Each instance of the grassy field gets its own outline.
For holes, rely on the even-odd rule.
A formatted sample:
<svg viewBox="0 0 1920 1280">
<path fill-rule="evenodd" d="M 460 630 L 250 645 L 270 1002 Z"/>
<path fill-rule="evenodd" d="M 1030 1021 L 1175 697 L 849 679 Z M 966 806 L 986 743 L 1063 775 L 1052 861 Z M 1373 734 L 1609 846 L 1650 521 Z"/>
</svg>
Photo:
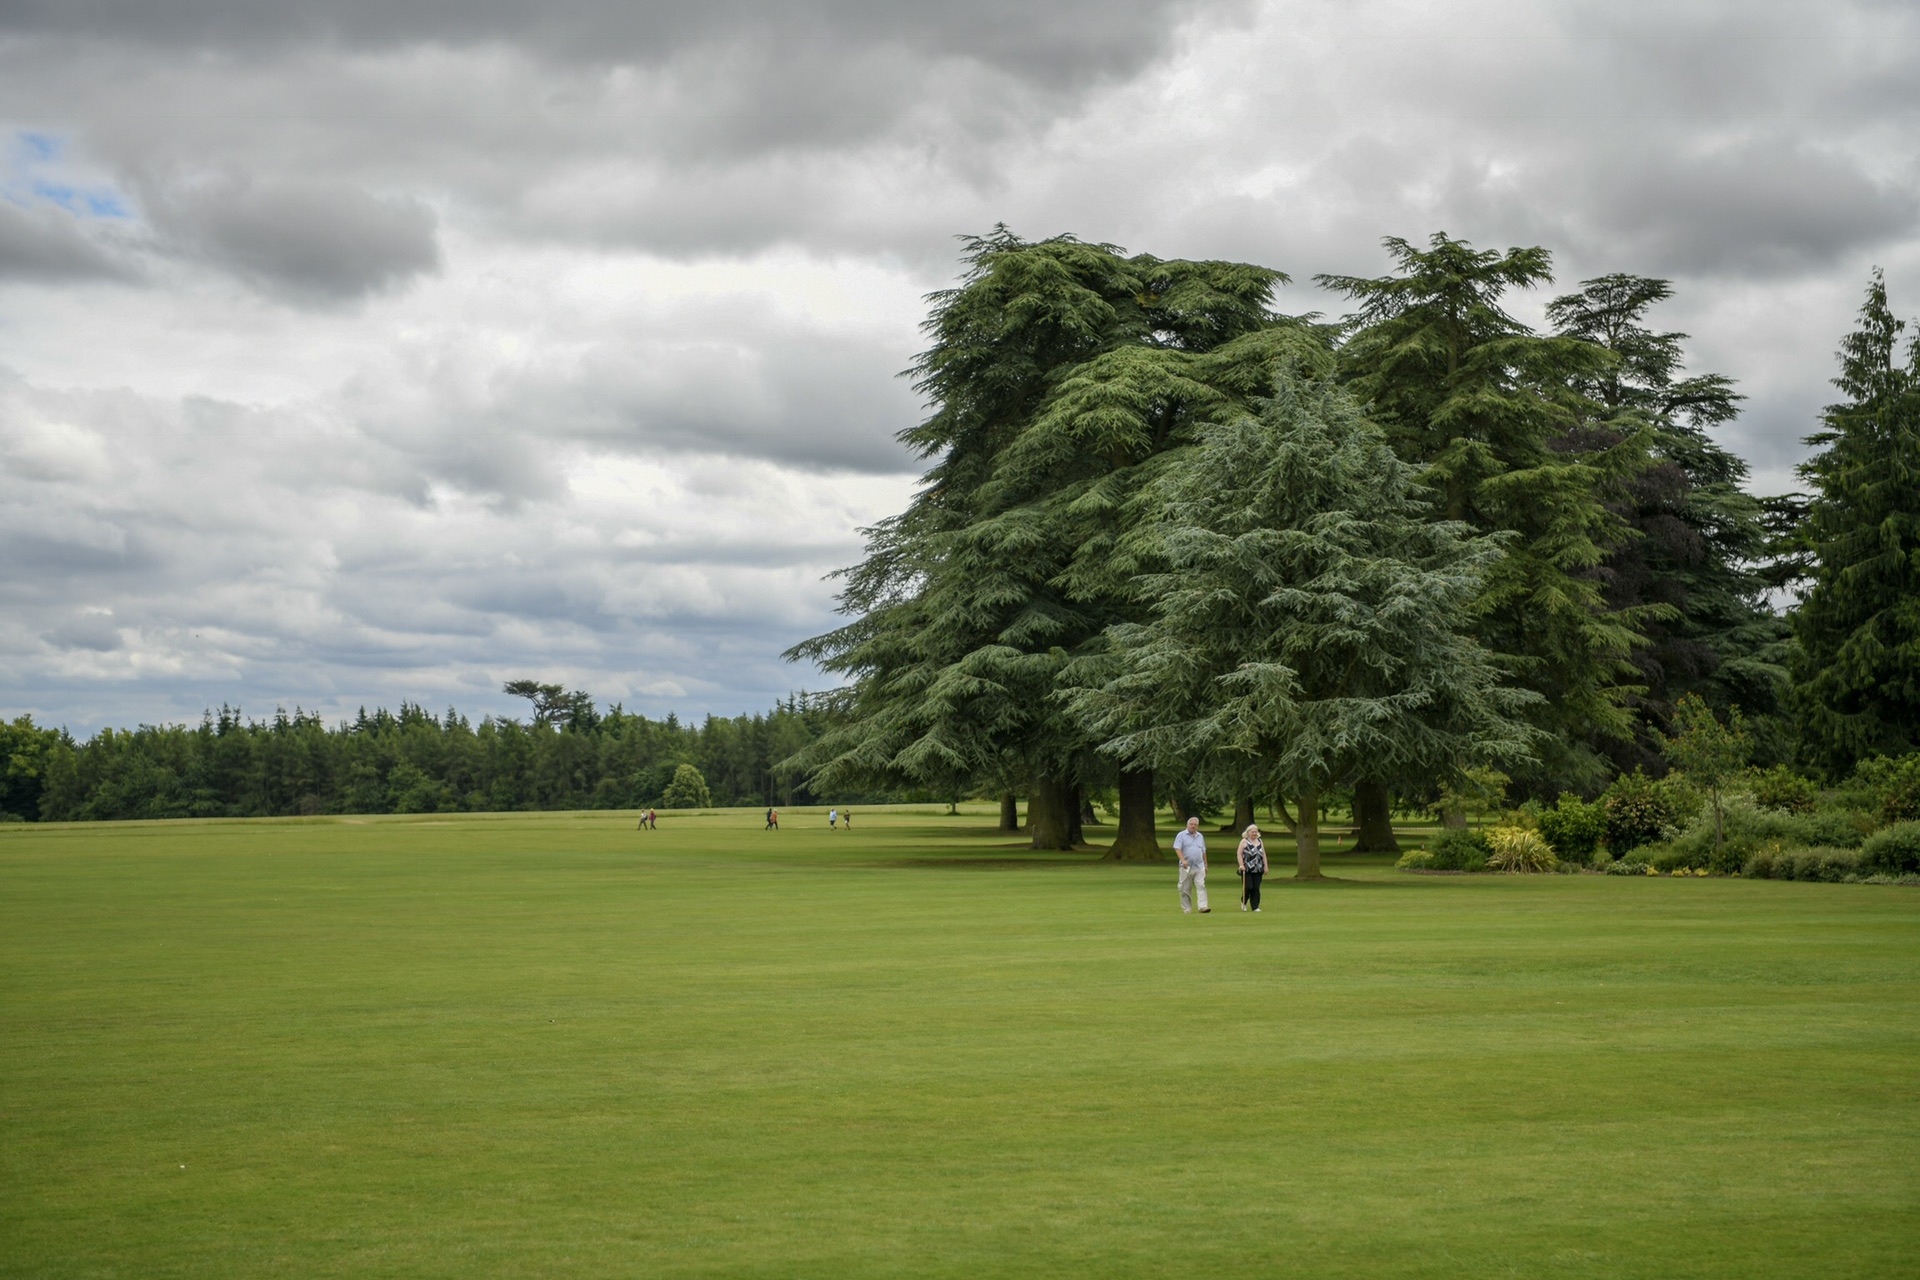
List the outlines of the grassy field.
<svg viewBox="0 0 1920 1280">
<path fill-rule="evenodd" d="M 1920 891 L 1866 886 L 1593 877 L 1418 877 L 1335 855 L 1328 885 L 1273 885 L 1262 916 L 1238 913 L 1228 838 L 1216 839 L 1213 915 L 1180 915 L 1171 870 L 1025 852 L 994 833 L 984 811 L 955 821 L 934 810 L 861 810 L 852 834 L 798 811 L 768 834 L 755 814 L 663 815 L 657 833 L 612 814 L 0 827 L 0 1275 L 44 1277 L 1315 1276 L 1911 1277 L 1920 1261 Z"/>
</svg>

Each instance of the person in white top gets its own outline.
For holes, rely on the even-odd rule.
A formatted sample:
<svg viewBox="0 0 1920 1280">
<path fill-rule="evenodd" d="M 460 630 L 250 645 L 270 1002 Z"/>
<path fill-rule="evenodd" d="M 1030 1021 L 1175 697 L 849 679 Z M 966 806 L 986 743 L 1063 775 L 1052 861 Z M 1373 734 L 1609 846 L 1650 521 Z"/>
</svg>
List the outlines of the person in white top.
<svg viewBox="0 0 1920 1280">
<path fill-rule="evenodd" d="M 1209 913 L 1210 909 L 1205 881 L 1205 841 L 1199 830 L 1199 818 L 1189 818 L 1184 830 L 1174 837 L 1174 850 L 1179 861 L 1178 889 L 1183 913 L 1192 913 L 1196 897 L 1199 913 Z"/>
</svg>

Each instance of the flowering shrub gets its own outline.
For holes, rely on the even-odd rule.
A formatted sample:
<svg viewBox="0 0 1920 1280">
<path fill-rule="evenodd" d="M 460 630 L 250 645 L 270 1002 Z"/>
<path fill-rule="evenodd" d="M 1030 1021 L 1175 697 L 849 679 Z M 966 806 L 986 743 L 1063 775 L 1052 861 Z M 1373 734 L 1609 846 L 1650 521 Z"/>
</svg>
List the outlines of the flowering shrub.
<svg viewBox="0 0 1920 1280">
<path fill-rule="evenodd" d="M 1553 870 L 1557 861 L 1552 849 L 1539 833 L 1515 826 L 1499 826 L 1486 833 L 1491 851 L 1485 864 L 1489 870 L 1511 873 L 1545 872 Z"/>
</svg>

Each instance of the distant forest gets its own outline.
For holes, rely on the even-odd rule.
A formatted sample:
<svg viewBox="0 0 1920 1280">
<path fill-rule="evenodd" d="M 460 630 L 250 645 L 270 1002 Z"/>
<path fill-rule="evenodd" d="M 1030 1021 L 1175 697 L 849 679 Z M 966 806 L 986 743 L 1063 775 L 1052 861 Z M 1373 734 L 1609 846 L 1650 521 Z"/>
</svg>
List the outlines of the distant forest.
<svg viewBox="0 0 1920 1280">
<path fill-rule="evenodd" d="M 165 725 L 102 731 L 83 742 L 24 717 L 0 726 L 0 818 L 45 821 L 657 807 L 683 765 L 696 769 L 713 805 L 804 805 L 818 800 L 801 778 L 785 776 L 775 767 L 821 734 L 827 713 L 817 700 L 797 694 L 764 713 L 683 723 L 674 715 L 655 720 L 614 706 L 601 713 L 584 692 L 540 700 L 527 721 L 488 716 L 475 723 L 451 708 L 442 716 L 405 702 L 396 714 L 382 708 L 330 726 L 317 714 L 277 710 L 269 720 L 248 719 L 235 707 L 208 713 L 197 726 Z M 890 798 L 836 793 L 834 799 Z"/>
</svg>

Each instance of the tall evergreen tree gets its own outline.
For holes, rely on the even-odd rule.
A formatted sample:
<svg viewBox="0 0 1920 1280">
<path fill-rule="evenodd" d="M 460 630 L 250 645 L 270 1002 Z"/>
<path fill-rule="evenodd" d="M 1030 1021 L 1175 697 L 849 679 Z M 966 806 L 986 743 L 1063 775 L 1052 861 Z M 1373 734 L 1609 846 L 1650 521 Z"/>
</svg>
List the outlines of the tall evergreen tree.
<svg viewBox="0 0 1920 1280">
<path fill-rule="evenodd" d="M 1554 299 L 1547 311 L 1558 334 L 1594 343 L 1617 357 L 1613 364 L 1574 379 L 1593 407 L 1573 436 L 1573 444 L 1588 451 L 1610 447 L 1642 430 L 1649 434 L 1649 465 L 1622 476 L 1606 497 L 1632 535 L 1610 546 L 1601 570 L 1607 601 L 1615 610 L 1662 604 L 1667 612 L 1640 615 L 1647 642 L 1631 654 L 1646 692 L 1634 700 L 1643 714 L 1632 739 L 1604 739 L 1595 743 L 1623 772 L 1656 764 L 1659 733 L 1669 726 L 1675 702 L 1692 692 L 1724 711 L 1736 706 L 1763 718 L 1778 709 L 1783 684 L 1787 621 L 1768 606 L 1760 566 L 1768 539 L 1764 506 L 1744 489 L 1748 466 L 1708 434 L 1737 416 L 1741 398 L 1730 379 L 1714 374 L 1684 376 L 1684 333 L 1654 330 L 1644 323 L 1649 310 L 1672 295 L 1668 281 L 1619 273 L 1582 281 L 1580 291 Z"/>
<path fill-rule="evenodd" d="M 1920 748 L 1920 333 L 1902 343 L 1906 324 L 1893 318 L 1882 273 L 1874 272 L 1856 330 L 1842 341 L 1837 386 L 1846 398 L 1824 411 L 1824 427 L 1806 439 L 1818 451 L 1799 470 L 1814 491 L 1807 509 L 1806 541 L 1811 553 L 1811 584 L 1793 620 L 1798 646 L 1793 698 L 1811 759 L 1837 775 L 1871 754 L 1900 754 Z"/>
<path fill-rule="evenodd" d="M 1300 878 L 1319 877 L 1318 817 L 1328 789 L 1364 776 L 1453 776 L 1479 763 L 1523 756 L 1534 733 L 1518 717 L 1533 696 L 1504 684 L 1493 657 L 1463 631 L 1468 608 L 1503 551 L 1459 522 L 1437 521 L 1415 468 L 1399 460 L 1346 394 L 1331 383 L 1282 368 L 1260 413 L 1202 429 L 1197 443 L 1170 459 L 1137 501 L 1149 512 L 1131 536 L 1152 545 L 1142 558 L 1166 565 L 1139 584 L 1152 609 L 1147 620 L 1114 624 L 1108 633 L 1114 669 L 1105 683 L 1070 693 L 1069 704 L 1111 754 L 1160 765 L 1225 761 L 1240 782 L 1293 800 Z"/>
<path fill-rule="evenodd" d="M 1398 456 L 1420 467 L 1444 517 L 1505 538 L 1505 553 L 1489 570 L 1474 609 L 1480 640 L 1514 668 L 1524 685 L 1543 695 L 1533 714 L 1551 736 L 1531 783 L 1597 782 L 1606 766 L 1589 745 L 1595 737 L 1627 740 L 1633 732 L 1632 699 L 1641 692 L 1631 655 L 1647 619 L 1670 612 L 1666 605 L 1618 606 L 1608 600 L 1600 571 L 1607 555 L 1629 535 L 1624 523 L 1605 503 L 1605 494 L 1644 466 L 1649 434 L 1643 430 L 1599 447 L 1584 447 L 1575 430 L 1593 411 L 1579 384 L 1601 377 L 1616 364 L 1615 356 L 1581 337 L 1538 336 L 1500 306 L 1505 292 L 1550 282 L 1550 254 L 1539 248 L 1484 251 L 1437 233 L 1424 250 L 1396 237 L 1384 241 L 1398 272 L 1384 277 L 1320 276 L 1319 282 L 1360 302 L 1340 358 L 1350 384 L 1382 424 Z"/>
<path fill-rule="evenodd" d="M 848 573 L 840 607 L 855 620 L 790 652 L 853 678 L 845 697 L 846 721 L 797 758 L 819 787 L 861 777 L 1028 790 L 1031 835 L 1037 848 L 1069 844 L 1080 810 L 1076 792 L 1095 764 L 1088 739 L 1052 696 L 1066 663 L 1125 608 L 1125 579 L 1090 569 L 1124 483 L 1115 477 L 1190 438 L 1192 423 L 1221 415 L 1265 376 L 1271 291 L 1284 275 L 1244 264 L 1167 261 L 1063 237 L 1029 244 L 1001 230 L 968 246 L 966 278 L 959 288 L 934 295 L 930 347 L 913 369 L 934 411 L 901 438 L 935 460 L 907 511 L 869 531 L 868 559 Z M 1122 778 L 1122 832 L 1137 841 L 1143 796 L 1151 848 L 1151 789 Z"/>
</svg>

